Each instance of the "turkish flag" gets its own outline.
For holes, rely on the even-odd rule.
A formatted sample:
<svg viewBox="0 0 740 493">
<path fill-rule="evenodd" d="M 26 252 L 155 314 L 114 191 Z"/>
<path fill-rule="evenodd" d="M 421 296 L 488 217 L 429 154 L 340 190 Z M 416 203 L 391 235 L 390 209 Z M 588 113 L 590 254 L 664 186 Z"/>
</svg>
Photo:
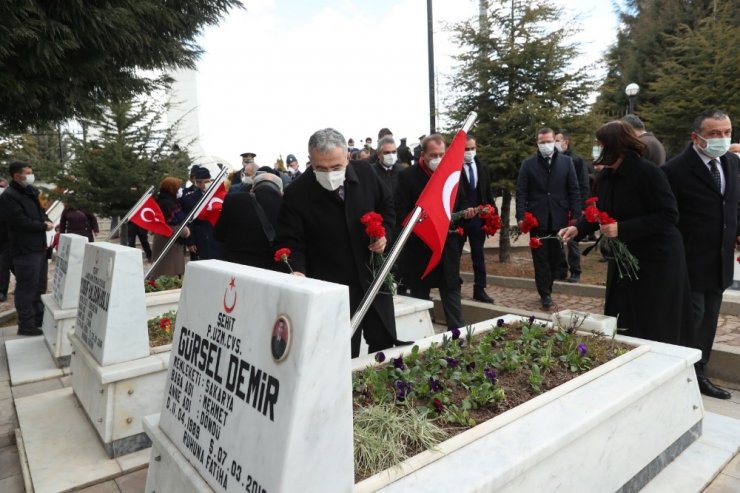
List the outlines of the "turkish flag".
<svg viewBox="0 0 740 493">
<path fill-rule="evenodd" d="M 464 158 L 464 154 L 466 139 L 466 132 L 460 129 L 454 138 L 437 168 L 432 174 L 427 184 L 416 202 L 416 206 L 421 207 L 423 211 L 420 220 L 412 230 L 431 250 L 432 254 L 426 269 L 422 276 L 424 279 L 437 265 L 441 258 L 447 235 L 459 184 Z"/>
<path fill-rule="evenodd" d="M 206 220 L 215 226 L 220 216 L 224 199 L 226 195 L 226 189 L 223 181 L 218 187 L 211 198 L 198 215 L 198 219 Z"/>
<path fill-rule="evenodd" d="M 170 226 L 166 224 L 165 217 L 155 199 L 150 195 L 132 215 L 129 220 L 138 226 L 148 231 L 167 237 L 172 237 L 173 231 Z"/>
</svg>

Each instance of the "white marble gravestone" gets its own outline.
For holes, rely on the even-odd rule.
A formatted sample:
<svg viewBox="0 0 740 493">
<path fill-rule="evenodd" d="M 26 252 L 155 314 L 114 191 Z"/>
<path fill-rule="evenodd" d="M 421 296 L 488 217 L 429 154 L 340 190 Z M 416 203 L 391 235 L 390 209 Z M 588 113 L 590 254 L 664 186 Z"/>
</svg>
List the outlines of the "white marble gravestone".
<svg viewBox="0 0 740 493">
<path fill-rule="evenodd" d="M 68 366 L 71 347 L 67 336 L 74 329 L 82 268 L 85 246 L 88 242 L 87 237 L 74 234 L 61 234 L 59 240 L 59 244 L 51 293 L 42 295 L 42 301 L 44 305 L 44 317 L 42 327 L 45 340 L 55 363 L 59 366 Z"/>
<path fill-rule="evenodd" d="M 351 383 L 348 291 L 344 286 L 213 260 L 188 263 L 174 337 L 162 411 L 144 423 L 154 445 L 145 491 L 201 491 L 209 487 L 216 491 L 301 491 L 350 492 L 353 484 Z M 278 326 L 287 337 L 275 338 Z"/>
<path fill-rule="evenodd" d="M 102 366 L 148 356 L 149 348 L 144 287 L 142 258 L 139 250 L 125 246 L 102 242 L 86 244 L 80 287 L 78 308 L 75 333 L 77 337 Z"/>
<path fill-rule="evenodd" d="M 77 305 L 79 294 L 79 290 L 85 246 L 88 242 L 88 238 L 75 234 L 62 234 L 59 239 L 58 252 L 56 259 L 56 266 L 53 279 L 52 296 L 61 309 L 72 308 Z"/>
</svg>

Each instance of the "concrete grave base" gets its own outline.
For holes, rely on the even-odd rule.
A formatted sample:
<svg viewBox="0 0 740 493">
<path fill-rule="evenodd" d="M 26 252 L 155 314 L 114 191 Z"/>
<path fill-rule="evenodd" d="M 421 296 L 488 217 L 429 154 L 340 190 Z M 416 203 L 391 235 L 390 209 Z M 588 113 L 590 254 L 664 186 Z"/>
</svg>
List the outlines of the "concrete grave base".
<svg viewBox="0 0 740 493">
<path fill-rule="evenodd" d="M 149 447 L 150 443 L 142 429 L 142 418 L 157 411 L 161 408 L 165 387 L 166 374 L 170 356 L 169 345 L 154 349 L 154 353 L 147 357 L 105 366 L 100 365 L 89 351 L 73 334 L 70 338 L 73 349 L 71 368 L 72 372 L 72 387 L 100 441 L 109 457 L 114 458 Z"/>
<path fill-rule="evenodd" d="M 12 386 L 36 382 L 59 377 L 69 374 L 68 369 L 57 366 L 49 351 L 44 336 L 34 336 L 8 340 L 5 342 L 10 376 Z"/>
<path fill-rule="evenodd" d="M 21 431 L 22 447 L 28 468 L 35 493 L 47 493 L 74 490 L 109 479 L 145 466 L 149 460 L 149 449 L 110 459 L 71 388 L 65 388 L 17 399 L 15 403 Z"/>
</svg>

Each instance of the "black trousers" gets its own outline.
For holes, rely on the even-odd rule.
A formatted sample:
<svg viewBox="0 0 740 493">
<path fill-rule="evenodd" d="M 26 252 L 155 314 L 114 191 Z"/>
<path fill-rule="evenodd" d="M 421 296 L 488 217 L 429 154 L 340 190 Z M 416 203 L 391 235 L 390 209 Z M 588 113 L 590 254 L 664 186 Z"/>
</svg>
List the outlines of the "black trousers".
<svg viewBox="0 0 740 493">
<path fill-rule="evenodd" d="M 147 257 L 150 261 L 152 257 L 152 251 L 148 239 L 147 231 L 133 223 L 129 222 L 127 225 L 127 238 L 129 247 L 135 247 L 136 241 L 137 236 Z"/>
<path fill-rule="evenodd" d="M 563 249 L 561 243 L 558 239 L 547 239 L 542 241 L 542 246 L 536 249 L 531 249 L 531 253 L 534 267 L 536 288 L 541 297 L 551 295 L 553 283 L 561 271 L 561 267 L 565 260 Z M 539 231 L 534 232 L 534 236 L 542 237 L 557 235 L 556 231 Z"/>
<path fill-rule="evenodd" d="M 12 260 L 16 279 L 15 294 L 15 307 L 17 312 L 18 324 L 19 329 L 26 330 L 38 328 L 42 326 L 44 311 L 44 306 L 41 300 L 41 294 L 45 293 L 47 288 L 47 277 L 48 265 L 45 251 L 16 256 Z"/>
<path fill-rule="evenodd" d="M 723 291 L 716 290 L 698 291 L 692 291 L 691 296 L 693 315 L 693 319 L 692 330 L 685 336 L 685 345 L 702 350 L 702 355 L 701 359 L 695 366 L 698 374 L 703 375 L 703 370 L 710 357 L 713 344 L 716 333 L 717 325 L 722 299 Z"/>
<path fill-rule="evenodd" d="M 461 300 L 461 292 L 459 283 L 454 286 L 448 286 L 444 282 L 438 287 L 439 291 L 447 326 L 449 330 L 456 328 L 460 328 L 465 326 L 462 315 Z M 429 300 L 431 288 L 422 286 L 410 286 L 410 295 L 415 298 L 420 299 Z"/>
<path fill-rule="evenodd" d="M 482 230 L 482 223 L 481 219 L 476 217 L 470 220 L 469 224 L 464 229 L 464 235 L 461 243 L 469 242 L 470 246 L 474 275 L 474 290 L 484 290 L 487 286 L 484 244 L 486 237 Z"/>
<path fill-rule="evenodd" d="M 359 356 L 361 340 L 362 335 L 368 345 L 368 352 L 369 354 L 393 347 L 398 340 L 389 333 L 375 307 L 371 305 L 367 311 L 357 331 L 352 335 L 351 342 L 351 358 Z M 364 295 L 362 291 L 351 291 L 350 298 L 350 308 L 353 315 L 357 309 Z"/>
<path fill-rule="evenodd" d="M 8 292 L 11 268 L 10 245 L 9 241 L 4 244 L 0 245 L 0 293 L 7 296 Z"/>
</svg>

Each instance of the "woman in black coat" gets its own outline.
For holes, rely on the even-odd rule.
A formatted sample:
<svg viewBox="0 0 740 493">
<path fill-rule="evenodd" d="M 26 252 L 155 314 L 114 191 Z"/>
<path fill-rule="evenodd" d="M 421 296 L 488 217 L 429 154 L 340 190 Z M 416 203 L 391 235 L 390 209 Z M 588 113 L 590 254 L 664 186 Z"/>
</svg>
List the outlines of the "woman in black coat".
<svg viewBox="0 0 740 493">
<path fill-rule="evenodd" d="M 633 134 L 630 128 L 622 121 L 613 121 L 602 126 L 596 133 L 596 138 L 602 149 L 598 162 L 606 167 L 596 177 L 597 208 L 615 219 L 617 223 L 602 225 L 587 222 L 585 214 L 576 226 L 561 229 L 560 234 L 564 239 L 581 238 L 600 228 L 602 236 L 618 238 L 639 261 L 638 279 L 620 278 L 614 258 L 609 260 L 604 314 L 618 317 L 618 327 L 625 329 L 625 335 L 674 344 L 680 343 L 681 332 L 691 327 L 691 311 L 690 292 L 682 239 L 677 227 L 678 213 L 676 201 L 666 177 L 659 167 L 639 156 L 645 147 Z"/>
<path fill-rule="evenodd" d="M 256 176 L 252 190 L 226 194 L 221 213 L 214 230 L 214 238 L 223 243 L 223 260 L 265 269 L 276 269 L 276 264 L 273 258 L 273 244 L 278 215 L 282 199 L 282 181 L 278 176 L 268 173 Z M 262 220 L 258 211 L 258 206 L 263 211 Z"/>
</svg>

